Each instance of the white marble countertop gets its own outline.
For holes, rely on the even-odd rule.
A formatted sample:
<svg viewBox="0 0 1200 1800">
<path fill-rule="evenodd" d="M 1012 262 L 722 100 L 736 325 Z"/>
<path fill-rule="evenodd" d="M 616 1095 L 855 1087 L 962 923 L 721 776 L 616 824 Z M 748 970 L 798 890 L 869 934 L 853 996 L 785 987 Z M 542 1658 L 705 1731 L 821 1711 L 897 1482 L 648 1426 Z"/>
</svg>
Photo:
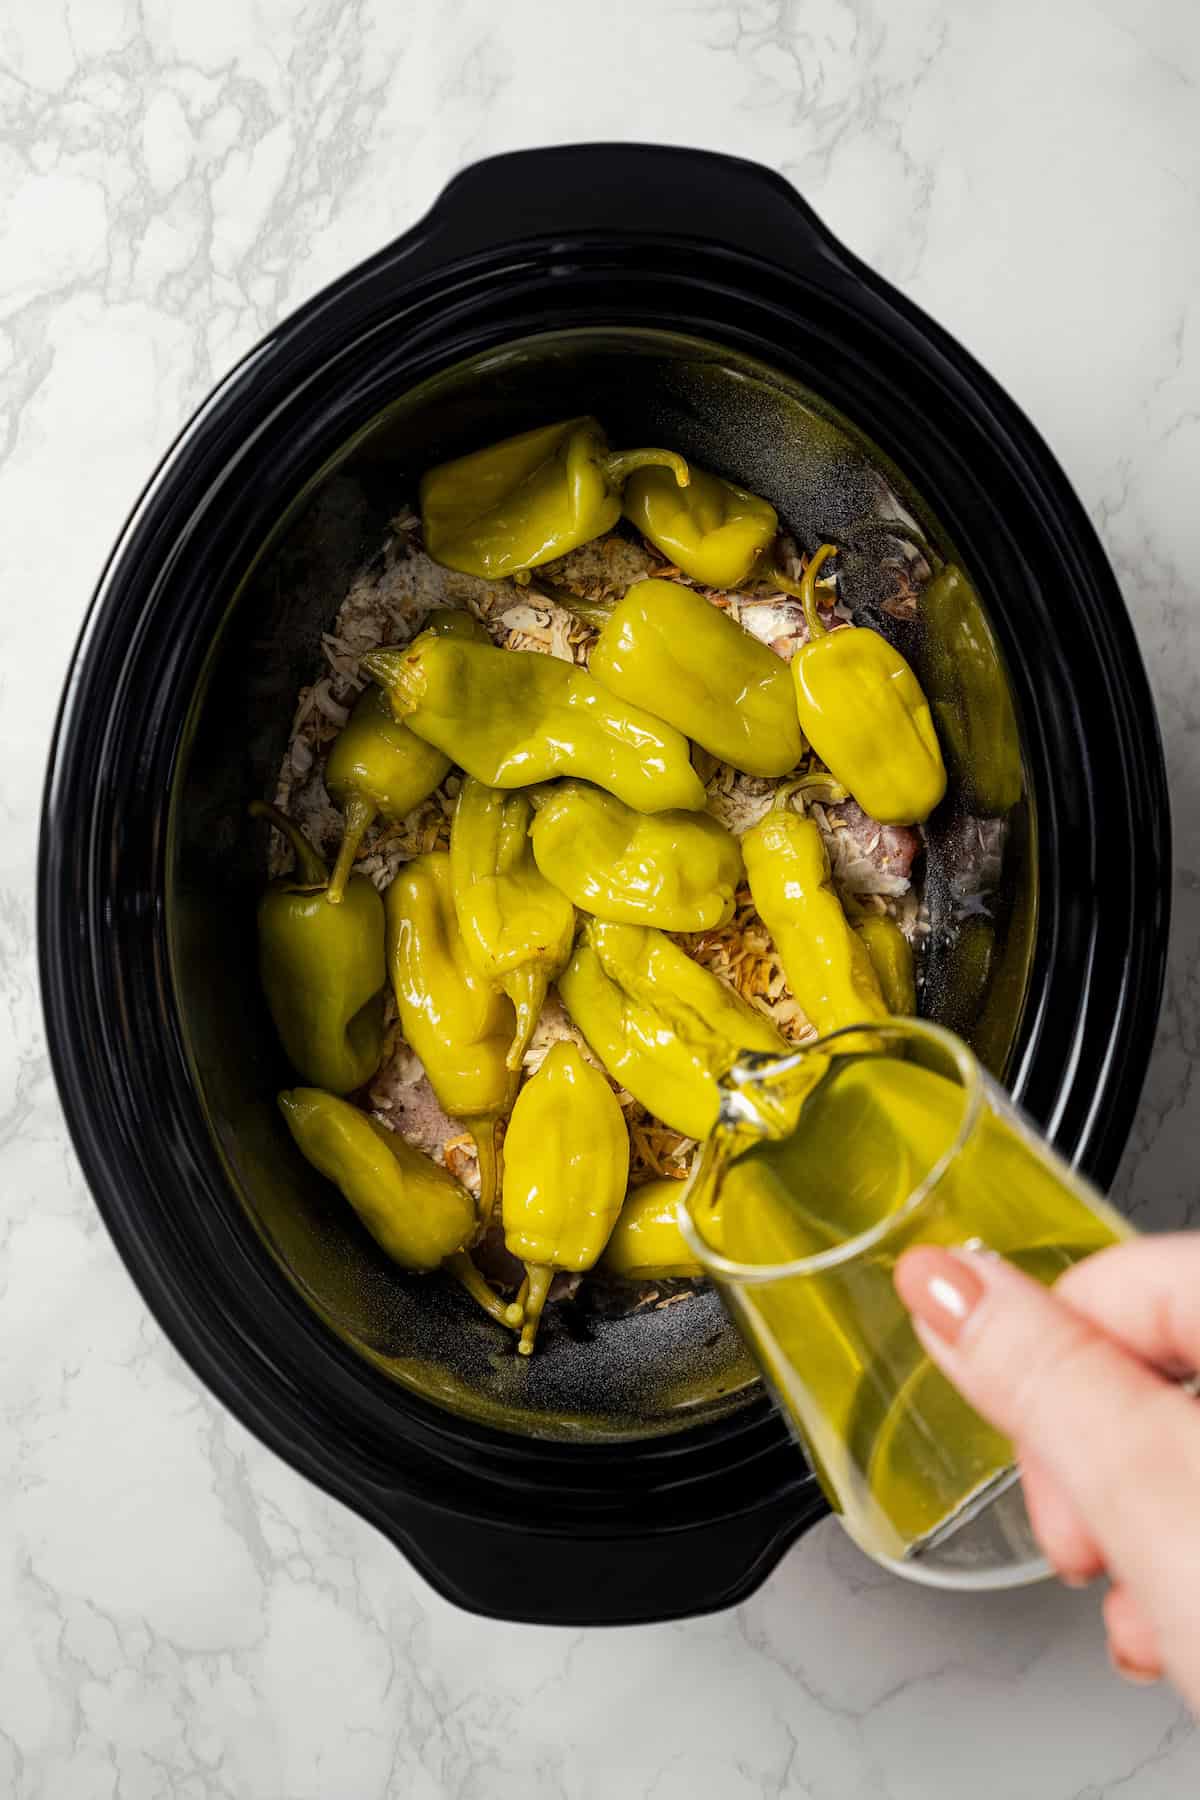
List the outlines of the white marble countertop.
<svg viewBox="0 0 1200 1800">
<path fill-rule="evenodd" d="M 46 1057 L 35 982 L 33 873 L 39 787 L 61 677 L 102 559 L 146 473 L 217 376 L 282 314 L 416 219 L 455 168 L 487 152 L 540 142 L 629 137 L 724 147 L 781 168 L 847 243 L 963 339 L 1036 419 L 1079 489 L 1119 570 L 1160 696 L 1179 828 L 1174 963 L 1159 1047 L 1122 1189 L 1160 1223 L 1186 1218 L 1194 1186 L 1200 954 L 1200 504 L 1200 16 L 1188 0 L 902 0 L 609 1 L 604 7 L 508 0 L 8 0 L 0 33 L 0 1286 L 3 1523 L 0 1601 L 0 1791 L 19 1800 L 434 1800 L 786 1797 L 790 1800 L 1178 1800 L 1200 1781 L 1200 1742 L 1170 1692 L 1129 1690 L 1107 1673 L 1097 1597 L 1047 1589 L 970 1601 L 907 1588 L 872 1570 L 828 1523 L 802 1542 L 758 1595 L 735 1613 L 672 1627 L 568 1634 L 480 1622 L 442 1604 L 381 1537 L 265 1452 L 203 1393 L 148 1316 L 100 1226 L 68 1145 Z"/>
</svg>

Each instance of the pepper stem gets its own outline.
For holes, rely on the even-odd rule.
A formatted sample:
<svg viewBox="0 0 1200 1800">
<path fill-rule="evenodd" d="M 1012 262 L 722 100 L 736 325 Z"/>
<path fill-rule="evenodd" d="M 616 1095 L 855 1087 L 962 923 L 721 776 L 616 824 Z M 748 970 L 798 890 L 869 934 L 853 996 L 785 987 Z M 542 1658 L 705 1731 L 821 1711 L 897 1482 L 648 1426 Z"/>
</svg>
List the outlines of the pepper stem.
<svg viewBox="0 0 1200 1800">
<path fill-rule="evenodd" d="M 783 592 L 801 600 L 810 637 L 827 635 L 827 628 L 819 617 L 815 597 L 815 579 L 817 570 L 828 555 L 836 552 L 837 545 L 825 544 L 811 561 L 801 581 L 797 582 L 772 560 L 763 565 L 755 576 L 755 582 Z"/>
<path fill-rule="evenodd" d="M 518 1350 L 521 1355 L 528 1356 L 532 1354 L 544 1305 L 556 1271 L 549 1265 L 535 1264 L 527 1266 L 528 1284 L 524 1305 L 524 1318 Z"/>
<path fill-rule="evenodd" d="M 499 1171 L 496 1144 L 496 1127 L 494 1119 L 489 1117 L 464 1120 L 475 1140 L 480 1181 L 479 1210 L 479 1235 L 485 1233 L 491 1222 L 499 1187 Z"/>
<path fill-rule="evenodd" d="M 443 1269 L 453 1277 L 489 1316 L 497 1322 L 514 1330 L 521 1327 L 524 1315 L 522 1307 L 515 1303 L 507 1303 L 490 1287 L 468 1254 L 464 1250 L 455 1253 L 443 1263 Z"/>
<path fill-rule="evenodd" d="M 295 859 L 295 874 L 298 885 L 317 887 L 324 886 L 329 879 L 327 866 L 301 829 L 277 807 L 261 801 L 252 801 L 247 809 L 251 817 L 265 820 L 283 835 L 292 848 Z"/>
<path fill-rule="evenodd" d="M 832 556 L 837 555 L 837 545 L 825 542 L 810 560 L 804 572 L 799 588 L 799 594 L 811 640 L 827 635 L 828 629 L 820 617 L 816 602 L 815 591 L 816 578 L 823 564 Z"/>
<path fill-rule="evenodd" d="M 778 590 L 797 598 L 802 598 L 802 585 L 785 572 L 772 558 L 764 562 L 751 573 L 754 584 Z"/>
<path fill-rule="evenodd" d="M 360 659 L 360 667 L 384 690 L 395 718 L 400 721 L 419 706 L 424 687 L 413 653 L 413 645 L 386 647 L 368 653 Z"/>
<path fill-rule="evenodd" d="M 604 629 L 611 617 L 616 604 L 615 600 L 610 601 L 577 599 L 560 599 L 554 596 L 547 596 L 556 604 L 593 629 L 599 631 Z"/>
<path fill-rule="evenodd" d="M 377 813 L 377 807 L 363 796 L 352 793 L 347 799 L 343 808 L 345 822 L 341 845 L 325 898 L 332 904 L 340 904 L 362 839 Z"/>
<path fill-rule="evenodd" d="M 616 598 L 589 600 L 580 598 L 558 584 L 544 578 L 539 570 L 533 597 L 539 596 L 569 612 L 597 630 L 603 629 L 617 604 Z"/>
<path fill-rule="evenodd" d="M 608 484 L 613 488 L 620 488 L 632 473 L 644 467 L 667 467 L 674 473 L 677 486 L 686 488 L 690 482 L 690 469 L 685 459 L 675 453 L 658 449 L 640 449 L 610 453 L 604 460 L 604 468 Z"/>
<path fill-rule="evenodd" d="M 503 988 L 513 1004 L 516 1014 L 516 1031 L 506 1058 L 506 1068 L 513 1072 L 520 1069 L 542 1011 L 550 983 L 550 972 L 546 963 L 526 963 L 505 976 L 502 981 Z"/>
</svg>

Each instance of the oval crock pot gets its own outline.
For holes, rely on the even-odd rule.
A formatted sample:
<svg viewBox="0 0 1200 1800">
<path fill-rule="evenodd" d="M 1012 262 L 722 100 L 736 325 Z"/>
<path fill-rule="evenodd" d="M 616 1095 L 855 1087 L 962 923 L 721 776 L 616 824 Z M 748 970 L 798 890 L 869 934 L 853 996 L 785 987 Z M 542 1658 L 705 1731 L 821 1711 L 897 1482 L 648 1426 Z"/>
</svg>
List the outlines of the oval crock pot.
<svg viewBox="0 0 1200 1800">
<path fill-rule="evenodd" d="M 546 1426 L 478 1406 L 371 1344 L 370 1293 L 340 1291 L 344 1258 L 367 1257 L 290 1161 L 265 1104 L 282 1078 L 253 978 L 252 897 L 262 862 L 245 827 L 245 802 L 272 784 L 297 686 L 310 672 L 362 537 L 336 506 L 338 470 L 387 438 L 389 410 L 411 394 L 433 395 L 425 451 L 487 441 L 481 421 L 526 423 L 574 409 L 581 365 L 592 410 L 629 414 L 639 369 L 717 369 L 721 395 L 798 384 L 878 445 L 976 578 L 1010 674 L 1026 755 L 1024 956 L 1000 1061 L 1007 1084 L 1067 1156 L 1104 1184 L 1115 1170 L 1145 1071 L 1163 983 L 1169 887 L 1169 823 L 1161 745 L 1136 642 L 1102 550 L 1064 476 L 1025 417 L 955 342 L 843 249 L 782 180 L 757 166 L 704 153 L 631 146 L 588 146 L 504 156 L 466 170 L 413 231 L 311 301 L 236 367 L 187 426 L 150 482 L 112 555 L 88 615 L 62 703 L 46 789 L 40 861 L 40 955 L 51 1055 L 75 1146 L 112 1236 L 158 1321 L 210 1389 L 281 1456 L 387 1533 L 444 1595 L 484 1614 L 542 1622 L 634 1622 L 714 1609 L 746 1595 L 826 1505 L 776 1414 L 725 1358 L 700 1403 L 650 1425 L 603 1423 L 603 1402 Z M 685 448 L 749 477 L 734 418 L 710 417 L 703 382 L 671 418 Z M 712 1296 L 675 1310 L 707 1321 L 707 1345 L 729 1343 Z M 323 528 L 287 537 L 333 494 Z M 282 610 L 271 601 L 283 568 L 298 598 Z M 305 1219 L 306 1249 L 286 1252 L 293 1215 Z"/>
</svg>

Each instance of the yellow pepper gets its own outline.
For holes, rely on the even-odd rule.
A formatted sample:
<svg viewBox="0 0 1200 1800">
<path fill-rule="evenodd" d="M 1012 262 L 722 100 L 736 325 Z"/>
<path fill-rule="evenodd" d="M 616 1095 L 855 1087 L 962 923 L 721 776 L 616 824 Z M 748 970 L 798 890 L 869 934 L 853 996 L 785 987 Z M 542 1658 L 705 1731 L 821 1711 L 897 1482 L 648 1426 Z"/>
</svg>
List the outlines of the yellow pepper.
<svg viewBox="0 0 1200 1800">
<path fill-rule="evenodd" d="M 343 838 L 326 896 L 330 904 L 340 903 L 363 837 L 378 814 L 391 821 L 400 821 L 440 785 L 452 766 L 450 758 L 418 736 L 394 716 L 384 692 L 373 684 L 362 694 L 328 754 L 324 776 L 325 788 L 346 817 Z M 439 608 L 428 613 L 423 630 L 489 644 L 492 640 L 482 623 L 463 609 Z"/>
<path fill-rule="evenodd" d="M 476 1141 L 480 1171 L 482 1224 L 487 1227 L 498 1191 L 495 1124 L 512 1106 L 517 1077 L 506 1064 L 515 1029 L 515 1015 L 507 997 L 473 970 L 456 921 L 449 853 L 434 851 L 404 864 L 386 892 L 387 959 L 404 1037 L 419 1058 L 443 1111 L 464 1123 Z"/>
<path fill-rule="evenodd" d="M 630 1280 L 653 1281 L 702 1277 L 703 1268 L 682 1234 L 677 1216 L 684 1185 L 680 1180 L 661 1179 L 630 1189 L 601 1261 L 601 1267 L 610 1275 Z M 710 1238 L 711 1216 L 706 1229 L 706 1238 Z"/>
<path fill-rule="evenodd" d="M 508 994 L 516 1011 L 516 1031 L 506 1059 L 510 1070 L 519 1070 L 539 1018 L 548 989 L 571 956 L 576 913 L 569 899 L 545 877 L 535 862 L 529 836 L 532 805 L 527 794 L 490 788 L 468 776 L 464 780 L 457 802 L 450 843 L 451 874 L 458 925 L 469 958 L 479 975 Z"/>
<path fill-rule="evenodd" d="M 610 530 L 620 517 L 622 487 L 633 470 L 654 465 L 668 468 L 681 488 L 689 482 L 688 464 L 674 452 L 652 449 L 612 453 L 595 418 L 578 417 L 530 430 L 431 469 L 420 483 L 420 501 L 425 547 L 436 563 L 488 580 L 509 577 L 556 558 Z"/>
<path fill-rule="evenodd" d="M 810 637 L 791 660 L 799 721 L 813 749 L 866 813 L 883 824 L 910 825 L 923 822 L 940 802 L 946 790 L 946 772 L 929 705 L 909 664 L 881 635 L 867 628 L 826 629 L 815 603 L 815 576 L 836 547 L 827 544 L 811 559 L 800 586 Z"/>
<path fill-rule="evenodd" d="M 1020 800 L 1024 785 L 1020 740 L 1009 684 L 977 593 L 962 571 L 952 564 L 943 564 L 920 595 L 920 614 L 927 646 L 926 672 L 935 719 L 968 809 L 982 816 L 1003 816 Z"/>
<path fill-rule="evenodd" d="M 792 994 L 821 1036 L 846 1026 L 890 1016 L 865 942 L 852 928 L 833 887 L 827 853 L 817 824 L 811 819 L 777 806 L 743 836 L 742 850 L 753 901 L 777 948 Z"/>
<path fill-rule="evenodd" d="M 326 903 L 327 866 L 297 826 L 274 807 L 254 801 L 249 813 L 272 824 L 291 844 L 296 862 L 292 873 L 270 883 L 259 902 L 257 918 L 260 977 L 274 1025 L 290 1062 L 301 1077 L 339 1094 L 352 1091 L 371 1079 L 382 1061 L 384 996 L 387 977 L 384 955 L 384 905 L 377 891 L 364 876 L 352 876 L 342 909 L 332 912 Z"/>
<path fill-rule="evenodd" d="M 642 812 L 704 808 L 705 791 L 690 763 L 686 739 L 656 717 L 615 697 L 584 669 L 540 652 L 511 651 L 423 633 L 409 646 L 383 649 L 364 656 L 361 666 L 386 690 L 395 715 L 426 741 L 434 744 L 480 781 L 498 788 L 525 787 L 563 774 L 593 781 Z"/>
<path fill-rule="evenodd" d="M 308 1162 L 336 1186 L 383 1250 L 402 1267 L 418 1273 L 442 1268 L 455 1277 L 494 1320 L 515 1328 L 521 1323 L 521 1308 L 505 1304 L 488 1286 L 466 1252 L 477 1231 L 476 1208 L 470 1196 L 451 1174 L 398 1135 L 346 1102 L 314 1087 L 281 1092 L 277 1099 L 290 1133 Z"/>
<path fill-rule="evenodd" d="M 718 1081 L 745 1050 L 781 1054 L 787 1049 L 782 1038 L 766 1018 L 662 933 L 645 927 L 591 921 L 557 986 L 564 1004 L 590 1046 L 610 1074 L 655 1116 L 686 1136 L 702 1138 L 713 1128 L 719 1108 Z"/>
<path fill-rule="evenodd" d="M 518 1096 L 506 1137 L 503 1200 L 504 1239 L 509 1252 L 527 1265 L 527 1281 L 521 1292 L 525 1318 L 519 1346 L 521 1354 L 531 1354 L 545 1301 L 555 1272 L 589 1270 L 601 1255 L 621 1207 L 628 1175 L 629 1139 L 620 1107 L 606 1078 L 586 1061 L 573 1042 L 559 1042 Z"/>
<path fill-rule="evenodd" d="M 712 588 L 732 590 L 745 584 L 778 535 L 778 516 L 769 502 L 726 480 L 692 466 L 690 483 L 682 492 L 664 469 L 648 468 L 636 472 L 625 485 L 624 515 L 687 576 Z"/>
<path fill-rule="evenodd" d="M 996 957 L 996 931 L 991 919 L 981 915 L 971 915 L 960 922 L 945 960 L 945 971 L 939 982 L 940 1017 L 947 1027 L 970 1042 L 990 988 Z"/>
<path fill-rule="evenodd" d="M 760 777 L 780 776 L 795 768 L 804 750 L 786 663 L 697 591 L 676 582 L 652 579 L 633 584 L 614 609 L 588 659 L 591 674 L 621 699 L 649 710 L 735 768 Z"/>
<path fill-rule="evenodd" d="M 912 947 L 894 919 L 882 914 L 868 914 L 856 921 L 855 928 L 866 947 L 888 1009 L 895 1016 L 912 1017 L 916 1010 L 916 994 Z"/>
<path fill-rule="evenodd" d="M 332 904 L 340 903 L 363 837 L 378 814 L 392 821 L 401 820 L 440 785 L 451 767 L 450 759 L 396 720 L 380 688 L 372 686 L 362 694 L 329 752 L 324 778 L 327 791 L 343 812 L 345 821 L 342 842 L 325 898 Z"/>
<path fill-rule="evenodd" d="M 733 914 L 736 890 L 742 874 L 742 858 L 735 838 L 708 814 L 669 810 L 647 817 L 616 798 L 583 782 L 565 781 L 536 792 L 532 799 L 536 810 L 531 831 L 533 853 L 542 874 L 581 908 L 600 919 L 646 925 L 682 932 L 711 929 L 726 923 Z"/>
</svg>

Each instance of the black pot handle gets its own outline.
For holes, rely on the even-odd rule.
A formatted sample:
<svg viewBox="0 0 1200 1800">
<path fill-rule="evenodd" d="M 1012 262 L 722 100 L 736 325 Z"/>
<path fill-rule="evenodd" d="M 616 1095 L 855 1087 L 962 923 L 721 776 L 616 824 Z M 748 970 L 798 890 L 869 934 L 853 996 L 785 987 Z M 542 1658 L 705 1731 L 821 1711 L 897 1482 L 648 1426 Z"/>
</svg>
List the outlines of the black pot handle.
<svg viewBox="0 0 1200 1800">
<path fill-rule="evenodd" d="M 410 269 L 428 259 L 431 268 L 533 238 L 571 238 L 582 232 L 659 240 L 678 236 L 717 244 L 793 268 L 819 259 L 827 270 L 847 271 L 852 259 L 785 179 L 758 163 L 713 152 L 642 144 L 599 143 L 522 151 L 489 158 L 469 166 L 453 179 L 405 243 Z"/>
<path fill-rule="evenodd" d="M 743 1601 L 769 1575 L 789 1545 L 830 1510 L 814 1480 L 746 1514 L 700 1525 L 627 1536 L 551 1533 L 471 1520 L 393 1493 L 372 1509 L 375 1521 L 442 1596 L 466 1610 L 510 1622 L 577 1627 L 653 1623 L 720 1610 Z"/>
</svg>

